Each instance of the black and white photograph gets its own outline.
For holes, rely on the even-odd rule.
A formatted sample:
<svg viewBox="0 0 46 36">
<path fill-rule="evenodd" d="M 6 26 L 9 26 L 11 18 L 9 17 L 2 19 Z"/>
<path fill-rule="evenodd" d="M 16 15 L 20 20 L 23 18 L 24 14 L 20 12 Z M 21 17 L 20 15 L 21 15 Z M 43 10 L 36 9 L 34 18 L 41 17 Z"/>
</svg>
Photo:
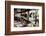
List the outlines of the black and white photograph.
<svg viewBox="0 0 46 36">
<path fill-rule="evenodd" d="M 18 8 L 14 8 L 14 27 L 38 27 L 39 25 L 39 12 L 38 14 L 39 9 L 24 9 Z"/>
</svg>

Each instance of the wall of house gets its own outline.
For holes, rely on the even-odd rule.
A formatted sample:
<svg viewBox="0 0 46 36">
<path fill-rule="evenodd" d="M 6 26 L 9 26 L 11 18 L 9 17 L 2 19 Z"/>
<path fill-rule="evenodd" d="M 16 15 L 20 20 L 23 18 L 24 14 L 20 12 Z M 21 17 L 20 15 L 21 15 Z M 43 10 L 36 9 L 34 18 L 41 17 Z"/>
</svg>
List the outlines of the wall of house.
<svg viewBox="0 0 46 36">
<path fill-rule="evenodd" d="M 0 36 L 5 36 L 5 0 L 0 0 Z M 45 33 L 40 33 L 40 34 L 24 34 L 24 35 L 6 35 L 6 36 L 46 36 L 46 19 L 45 19 Z M 12 1 L 24 1 L 24 2 L 40 2 L 40 3 L 43 3 L 44 2 L 45 3 L 45 15 L 46 15 L 46 0 L 12 0 Z M 11 1 L 11 0 L 8 0 L 8 1 Z M 46 16 L 45 17 L 46 18 Z M 7 1 L 7 0 L 6 1 Z"/>
</svg>

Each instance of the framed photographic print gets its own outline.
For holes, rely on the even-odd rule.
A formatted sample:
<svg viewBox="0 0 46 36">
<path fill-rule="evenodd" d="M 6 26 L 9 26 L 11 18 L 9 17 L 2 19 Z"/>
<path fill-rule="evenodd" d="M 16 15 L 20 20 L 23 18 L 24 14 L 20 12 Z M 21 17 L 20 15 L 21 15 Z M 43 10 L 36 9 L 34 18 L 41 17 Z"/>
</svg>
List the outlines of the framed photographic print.
<svg viewBox="0 0 46 36">
<path fill-rule="evenodd" d="M 5 34 L 8 35 L 14 35 L 23 34 L 27 34 L 40 33 L 44 33 L 45 29 L 45 10 L 44 3 L 40 3 L 30 2 L 25 2 L 13 1 L 5 1 Z"/>
</svg>

